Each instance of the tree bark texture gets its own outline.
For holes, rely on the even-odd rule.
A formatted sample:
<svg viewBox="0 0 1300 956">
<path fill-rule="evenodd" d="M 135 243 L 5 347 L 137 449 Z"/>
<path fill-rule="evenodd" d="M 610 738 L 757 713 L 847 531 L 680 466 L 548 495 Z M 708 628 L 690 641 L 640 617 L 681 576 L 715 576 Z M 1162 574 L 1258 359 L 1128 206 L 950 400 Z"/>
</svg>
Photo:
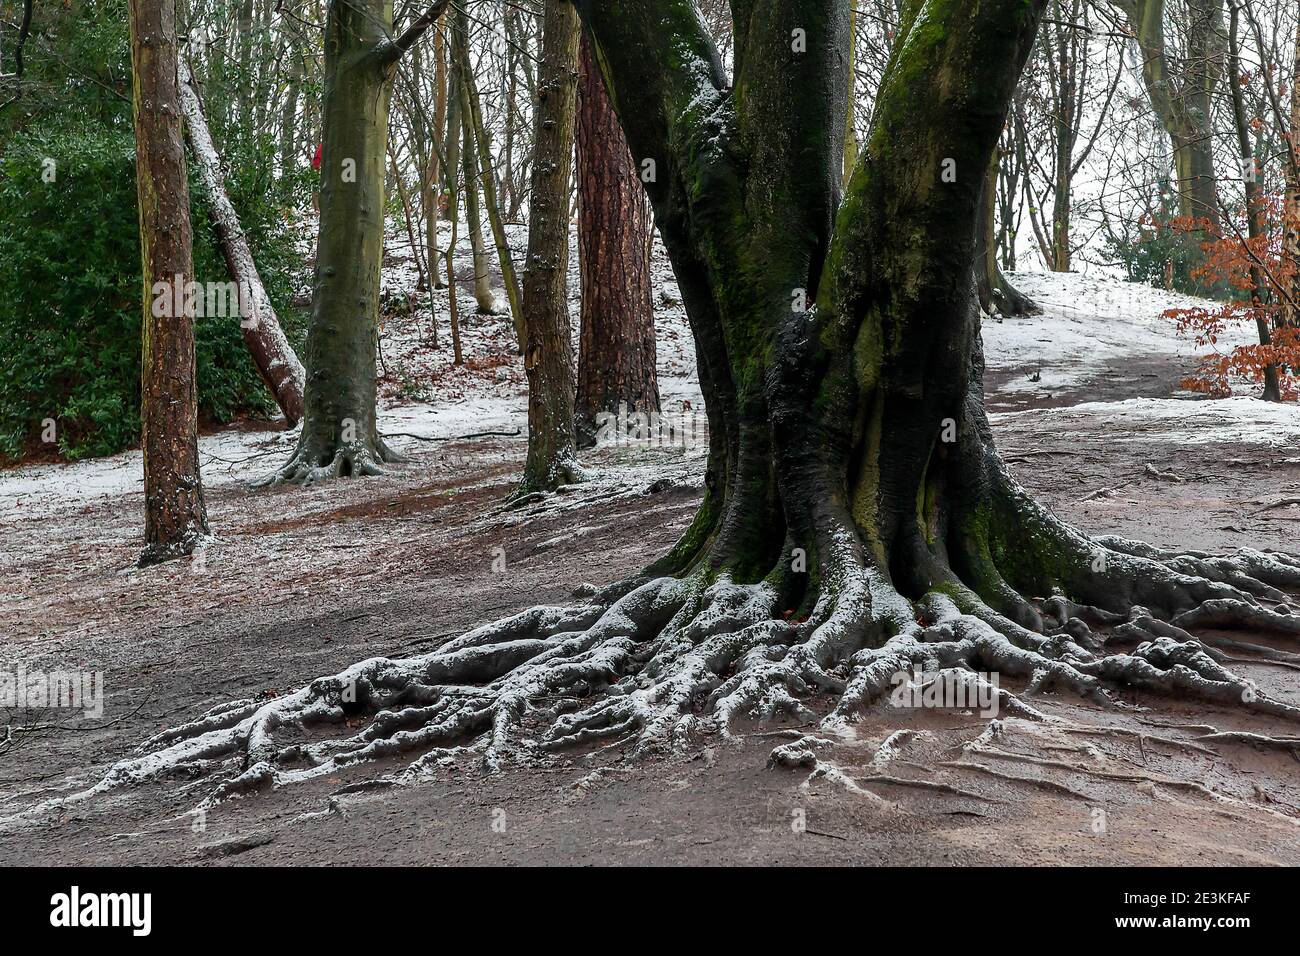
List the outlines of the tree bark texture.
<svg viewBox="0 0 1300 956">
<path fill-rule="evenodd" d="M 545 491 L 578 479 L 580 475 L 576 461 L 574 422 L 574 366 L 567 288 L 568 231 L 580 23 L 570 0 L 545 0 L 531 188 L 527 264 L 522 286 L 524 320 L 526 331 L 525 366 L 529 387 L 529 442 L 521 492 Z"/>
<path fill-rule="evenodd" d="M 129 9 L 133 72 L 137 183 L 143 279 L 142 364 L 141 402 L 146 544 L 142 565 L 190 553 L 208 529 L 197 445 L 197 395 L 194 318 L 185 300 L 185 286 L 193 280 L 191 223 L 181 117 L 175 13 L 173 0 L 132 0 Z M 167 304 L 160 309 L 156 307 L 160 289 Z"/>
<path fill-rule="evenodd" d="M 576 425 L 580 447 L 593 445 L 600 413 L 618 414 L 621 404 L 630 412 L 653 413 L 660 412 L 650 266 L 653 240 L 652 219 L 637 169 L 591 53 L 590 42 L 583 38 L 577 128 L 577 165 L 579 208 L 579 250 L 581 270 L 581 328 L 577 376 Z"/>
</svg>

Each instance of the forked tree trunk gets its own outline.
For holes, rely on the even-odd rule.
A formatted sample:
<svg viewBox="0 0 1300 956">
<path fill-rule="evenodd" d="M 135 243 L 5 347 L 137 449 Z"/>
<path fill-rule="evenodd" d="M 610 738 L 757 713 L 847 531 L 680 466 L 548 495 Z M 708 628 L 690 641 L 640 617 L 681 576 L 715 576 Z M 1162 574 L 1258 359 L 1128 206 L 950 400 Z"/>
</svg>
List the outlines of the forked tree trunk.
<svg viewBox="0 0 1300 956">
<path fill-rule="evenodd" d="M 653 236 L 651 218 L 637 168 L 607 96 L 597 65 L 592 60 L 589 41 L 582 39 L 577 130 L 577 161 L 581 287 L 581 326 L 578 363 L 575 424 L 579 448 L 594 445 L 602 412 L 617 416 L 622 405 L 635 414 L 660 412 L 650 268 Z"/>
<path fill-rule="evenodd" d="M 331 0 L 328 6 L 325 35 L 320 221 L 307 352 L 304 424 L 298 446 L 288 463 L 263 483 L 310 482 L 326 478 L 381 474 L 383 462 L 399 459 L 382 441 L 376 426 L 376 353 L 384 216 L 384 180 L 391 87 L 398 60 L 446 8 L 446 0 L 440 0 L 394 39 L 391 0 Z"/>
<path fill-rule="evenodd" d="M 187 285 L 193 280 L 191 224 L 179 94 L 177 33 L 173 0 L 132 0 L 129 10 L 134 89 L 136 167 L 143 278 L 142 394 L 141 399 L 146 547 L 139 561 L 143 565 L 190 553 L 208 529 L 197 445 L 197 390 L 193 311 L 187 300 Z"/>
<path fill-rule="evenodd" d="M 187 133 L 207 196 L 230 277 L 238 285 L 241 333 L 255 366 L 285 416 L 287 427 L 292 428 L 303 417 L 305 373 L 302 364 L 290 345 L 267 294 L 240 222 L 226 191 L 218 153 L 212 140 L 188 66 L 182 57 L 180 64 L 180 95 Z"/>
<path fill-rule="evenodd" d="M 524 322 L 526 333 L 525 366 L 529 387 L 529 442 L 520 492 L 549 490 L 580 479 L 575 451 L 574 412 L 574 366 L 567 288 L 568 234 L 580 22 L 570 0 L 545 0 L 531 184 L 527 265 L 522 287 Z"/>
<path fill-rule="evenodd" d="M 736 23 L 736 35 L 747 37 L 732 88 L 711 43 L 690 17 L 669 15 L 689 0 L 668 0 L 651 14 L 646 3 L 582 3 L 632 154 L 655 159 L 657 174 L 647 188 L 691 318 L 712 439 L 705 498 L 693 524 L 674 550 L 652 570 L 681 573 L 702 564 L 741 580 L 772 579 L 795 616 L 809 612 L 812 602 L 875 568 L 907 596 L 941 587 L 975 587 L 1018 618 L 1031 613 L 1011 597 L 990 556 L 1014 527 L 992 516 L 998 506 L 1012 512 L 1016 492 L 994 452 L 982 409 L 978 313 L 971 280 L 977 232 L 994 147 L 1045 1 L 932 0 L 910 4 L 876 104 L 873 132 L 838 208 L 844 138 L 848 5 L 827 0 L 798 4 L 797 19 L 768 12 Z M 1024 585 L 1037 574 L 1031 561 L 1007 561 L 1004 570 Z M 791 57 L 791 25 L 807 29 L 806 49 Z M 679 65 L 660 75 L 646 63 Z"/>
</svg>

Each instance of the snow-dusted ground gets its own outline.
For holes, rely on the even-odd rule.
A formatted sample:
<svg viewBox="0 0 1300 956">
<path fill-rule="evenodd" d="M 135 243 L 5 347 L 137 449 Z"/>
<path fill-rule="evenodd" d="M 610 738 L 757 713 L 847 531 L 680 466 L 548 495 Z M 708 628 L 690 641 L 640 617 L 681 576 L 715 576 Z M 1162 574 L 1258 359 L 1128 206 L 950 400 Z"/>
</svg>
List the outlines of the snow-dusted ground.
<svg viewBox="0 0 1300 956">
<path fill-rule="evenodd" d="M 1236 396 L 1219 400 L 1191 401 L 1180 399 L 1137 398 L 1114 402 L 1087 402 L 1067 407 L 992 414 L 995 425 L 1012 427 L 1033 416 L 1039 425 L 1046 417 L 1056 438 L 1068 438 L 1080 433 L 1071 426 L 1086 421 L 1090 431 L 1103 427 L 1109 439 L 1118 442 L 1148 441 L 1155 439 L 1170 443 L 1193 445 L 1237 443 L 1300 450 L 1300 409 L 1293 405 L 1266 403 L 1250 397 Z M 1288 464 L 1300 460 L 1287 458 Z"/>
<path fill-rule="evenodd" d="M 994 421 L 1013 425 L 1017 415 L 1052 415 L 1053 428 L 1068 432 L 1081 418 L 1106 422 L 1118 441 L 1137 435 L 1190 443 L 1226 440 L 1293 447 L 1300 443 L 1300 409 L 1239 397 L 1217 401 L 1153 398 L 1074 404 L 1065 409 L 1036 407 L 1035 396 L 1052 396 L 1115 374 L 1128 363 L 1174 359 L 1188 364 L 1200 351 L 1192 342 L 1178 337 L 1164 309 L 1191 305 L 1200 300 L 1116 280 L 1076 274 L 1018 273 L 1011 278 L 1043 307 L 1043 315 L 984 322 L 984 336 L 990 391 L 1008 400 L 996 408 L 1035 406 L 1027 411 L 993 412 Z M 381 427 L 399 449 L 415 449 L 424 444 L 408 436 L 439 438 L 489 431 L 526 430 L 526 380 L 508 315 L 475 315 L 470 247 L 463 224 L 456 252 L 463 365 L 453 365 L 446 289 L 433 293 L 433 319 L 439 326 L 439 348 L 431 348 L 429 298 L 421 295 L 413 312 L 392 305 L 416 291 L 418 269 L 404 230 L 395 225 L 389 230 L 382 289 L 386 309 L 381 328 Z M 140 490 L 141 455 L 133 451 L 101 459 L 65 464 L 34 465 L 0 472 L 0 518 L 32 519 Z M 692 338 L 671 267 L 658 243 L 653 265 L 659 377 L 664 415 L 703 417 Z M 290 453 L 298 433 L 231 428 L 200 438 L 205 484 L 213 487 L 258 477 Z M 576 354 L 579 308 L 576 238 L 571 242 L 569 288 Z M 517 261 L 522 259 L 527 230 L 513 225 L 507 228 Z M 499 274 L 493 271 L 498 302 L 505 302 Z M 450 224 L 442 223 L 442 240 L 447 241 Z"/>
<path fill-rule="evenodd" d="M 1128 358 L 1148 356 L 1174 356 L 1191 360 L 1207 352 L 1189 339 L 1176 336 L 1173 321 L 1163 316 L 1164 310 L 1204 305 L 1206 300 L 1123 281 L 1074 273 L 1013 273 L 1008 276 L 1021 291 L 1031 296 L 1044 310 L 1041 315 L 986 321 L 982 329 L 989 368 L 1019 369 L 1025 373 L 1001 384 L 1002 391 L 1013 393 L 1043 393 L 1083 384 L 1107 365 Z M 1228 352 L 1237 345 L 1249 343 L 1254 330 L 1242 323 L 1230 328 L 1215 348 Z"/>
</svg>

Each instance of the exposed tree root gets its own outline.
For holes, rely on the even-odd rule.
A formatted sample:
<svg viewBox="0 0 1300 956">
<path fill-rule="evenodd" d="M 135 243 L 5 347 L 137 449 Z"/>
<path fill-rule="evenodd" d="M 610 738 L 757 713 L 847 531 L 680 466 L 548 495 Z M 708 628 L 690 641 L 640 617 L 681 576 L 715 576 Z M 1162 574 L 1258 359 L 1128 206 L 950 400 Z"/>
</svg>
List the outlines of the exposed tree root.
<svg viewBox="0 0 1300 956">
<path fill-rule="evenodd" d="M 1176 622 L 1261 627 L 1290 636 L 1294 619 L 1276 589 L 1299 579 L 1300 561 L 1284 555 L 1248 551 L 1233 559 L 1167 554 L 1110 538 L 1107 580 L 1122 593 L 1156 595 L 1170 621 L 1139 605 L 1125 614 L 1055 596 L 1030 606 L 1041 631 L 1016 623 L 951 578 L 911 602 L 869 565 L 827 580 L 804 620 L 791 620 L 777 585 L 734 583 L 726 576 L 655 577 L 615 586 L 571 607 L 536 607 L 465 634 L 418 658 L 365 660 L 280 698 L 231 702 L 151 739 L 77 799 L 159 777 L 178 776 L 214 781 L 202 806 L 260 789 L 284 786 L 366 762 L 407 759 L 394 780 L 409 781 L 469 759 L 490 770 L 533 762 L 559 750 L 627 745 L 637 753 L 683 753 L 706 737 L 733 738 L 739 720 L 784 718 L 821 727 L 826 737 L 803 736 L 773 750 L 772 764 L 820 768 L 814 747 L 853 738 L 853 723 L 903 679 L 947 680 L 995 697 L 1001 715 L 1076 735 L 1128 737 L 1138 743 L 1202 752 L 1206 742 L 1238 738 L 1210 733 L 1194 743 L 1128 730 L 1074 724 L 1043 712 L 1028 700 L 1051 687 L 1115 708 L 1125 707 L 1113 690 L 1132 687 L 1300 722 L 1300 708 L 1269 696 L 1216 660 L 1212 649 Z M 872 784 L 951 790 L 887 773 L 902 746 L 919 735 L 901 730 L 881 743 L 856 789 Z M 995 720 L 967 749 L 967 755 L 1031 762 L 1081 773 L 1073 763 L 1022 758 L 994 746 L 1005 724 Z M 1025 685 L 1018 693 L 988 683 L 988 673 Z M 1107 653 L 1106 646 L 1121 639 L 1141 642 L 1128 653 Z M 1260 737 L 1251 742 L 1290 748 L 1292 739 Z M 1101 773 L 1133 783 L 1154 777 Z M 836 699 L 828 714 L 815 709 L 827 697 Z M 844 775 L 826 765 L 819 776 Z"/>
<path fill-rule="evenodd" d="M 387 445 L 380 437 L 367 440 L 358 439 L 350 442 L 333 443 L 318 448 L 318 443 L 303 439 L 287 462 L 274 472 L 251 483 L 254 488 L 274 487 L 284 484 L 310 485 L 320 481 L 343 477 L 366 477 L 381 476 L 387 473 L 382 465 L 402 462 L 403 457 Z"/>
</svg>

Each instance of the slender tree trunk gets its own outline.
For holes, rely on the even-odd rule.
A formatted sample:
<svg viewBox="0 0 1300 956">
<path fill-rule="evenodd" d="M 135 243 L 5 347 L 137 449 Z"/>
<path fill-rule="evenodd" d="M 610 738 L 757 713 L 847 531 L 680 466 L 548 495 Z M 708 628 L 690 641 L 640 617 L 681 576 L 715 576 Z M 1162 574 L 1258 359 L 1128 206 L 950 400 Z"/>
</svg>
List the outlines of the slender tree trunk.
<svg viewBox="0 0 1300 956">
<path fill-rule="evenodd" d="M 516 338 L 519 354 L 524 354 L 526 338 L 522 291 L 515 272 L 513 256 L 504 227 L 503 215 L 497 187 L 498 180 L 491 160 L 492 152 L 490 135 L 484 124 L 479 96 L 472 71 L 467 70 L 462 73 L 465 80 L 461 98 L 462 108 L 467 114 L 466 120 L 472 124 L 479 162 L 479 176 L 484 202 L 492 232 Z"/>
<path fill-rule="evenodd" d="M 438 27 L 434 42 L 435 72 L 435 100 L 433 120 L 433 128 L 430 132 L 431 146 L 429 156 L 429 166 L 422 195 L 422 202 L 425 213 L 427 254 L 425 259 L 430 265 L 430 272 L 436 289 L 442 286 L 438 264 L 440 256 L 437 239 L 443 174 L 437 140 L 443 136 L 447 121 L 447 55 L 444 16 Z M 434 345 L 437 340 L 435 322 L 434 327 Z M 446 149 L 445 139 L 441 148 Z"/>
<path fill-rule="evenodd" d="M 190 553 L 208 529 L 197 445 L 197 391 L 193 311 L 185 293 L 193 277 L 189 195 L 182 135 L 175 12 L 173 0 L 131 0 L 129 9 L 134 88 L 134 116 L 143 284 L 142 392 L 141 397 L 146 546 L 139 563 L 149 564 Z"/>
<path fill-rule="evenodd" d="M 472 117 L 462 115 L 462 128 L 463 136 L 462 159 L 466 216 L 466 223 L 470 238 L 474 273 L 474 291 L 477 315 L 494 315 L 497 310 L 495 297 L 491 291 L 489 267 L 482 230 L 482 217 L 478 180 L 478 163 Z"/>
<path fill-rule="evenodd" d="M 579 205 L 579 245 L 581 276 L 581 328 L 578 362 L 575 423 L 580 448 L 594 445 L 600 413 L 618 414 L 622 405 L 631 412 L 648 414 L 660 412 L 650 268 L 653 238 L 651 218 L 636 166 L 608 97 L 586 38 L 581 42 L 581 71 L 577 128 L 577 170 Z"/>
<path fill-rule="evenodd" d="M 1300 328 L 1300 23 L 1297 23 L 1294 58 L 1291 89 L 1290 122 L 1286 146 L 1290 154 L 1290 161 L 1284 163 L 1285 187 L 1283 218 L 1283 295 L 1282 322 L 1291 329 Z"/>
<path fill-rule="evenodd" d="M 1266 233 L 1263 202 L 1259 182 L 1262 171 L 1254 156 L 1249 125 L 1241 88 L 1242 72 L 1239 49 L 1239 31 L 1240 9 L 1235 3 L 1231 9 L 1228 53 L 1229 57 L 1228 83 L 1242 172 L 1246 207 L 1248 237 L 1252 244 L 1258 242 Z M 1265 279 L 1258 265 L 1252 264 L 1249 271 L 1251 282 L 1251 305 L 1257 310 L 1256 323 L 1261 346 L 1269 346 L 1273 342 L 1269 319 L 1261 312 L 1265 295 Z M 1277 366 L 1271 362 L 1263 370 L 1264 385 L 1261 397 L 1267 401 L 1281 402 L 1281 393 Z"/>
<path fill-rule="evenodd" d="M 460 192 L 458 181 L 463 126 L 465 121 L 462 90 L 467 70 L 467 58 L 461 56 L 465 41 L 466 24 L 456 12 L 452 14 L 451 23 L 454 54 L 448 77 L 448 95 L 447 124 L 445 138 L 445 175 L 448 200 L 447 213 L 451 228 L 446 258 L 446 267 L 449 298 L 449 323 L 453 349 L 453 365 L 463 365 L 459 325 L 459 304 L 454 260 L 456 247 L 459 240 Z"/>
<path fill-rule="evenodd" d="M 303 417 L 305 372 L 299 358 L 290 345 L 267 294 L 240 222 L 226 191 L 218 153 L 211 138 L 200 101 L 187 65 L 181 58 L 179 91 L 188 136 L 208 199 L 230 277 L 238 285 L 241 329 L 245 344 L 261 377 L 284 414 L 287 427 L 292 428 Z"/>
<path fill-rule="evenodd" d="M 525 365 L 529 386 L 529 443 L 520 492 L 547 490 L 581 479 L 575 452 L 574 409 L 575 402 L 574 369 L 567 287 L 568 233 L 580 21 L 570 0 L 544 0 L 541 64 L 539 70 L 534 156 L 531 183 L 527 267 L 523 283 L 523 312 L 526 334 Z"/>
<path fill-rule="evenodd" d="M 856 5 L 851 4 L 849 16 L 848 69 L 848 94 L 846 110 L 842 180 L 846 189 L 858 157 L 860 148 L 855 126 L 856 112 L 856 56 L 857 12 Z"/>
<path fill-rule="evenodd" d="M 1015 287 L 1003 272 L 998 255 L 996 221 L 998 174 L 998 159 L 996 151 L 984 185 L 977 232 L 977 246 L 974 262 L 977 296 L 982 309 L 989 315 L 998 314 L 1005 316 L 1037 314 L 1042 310 L 1031 298 Z"/>
</svg>

